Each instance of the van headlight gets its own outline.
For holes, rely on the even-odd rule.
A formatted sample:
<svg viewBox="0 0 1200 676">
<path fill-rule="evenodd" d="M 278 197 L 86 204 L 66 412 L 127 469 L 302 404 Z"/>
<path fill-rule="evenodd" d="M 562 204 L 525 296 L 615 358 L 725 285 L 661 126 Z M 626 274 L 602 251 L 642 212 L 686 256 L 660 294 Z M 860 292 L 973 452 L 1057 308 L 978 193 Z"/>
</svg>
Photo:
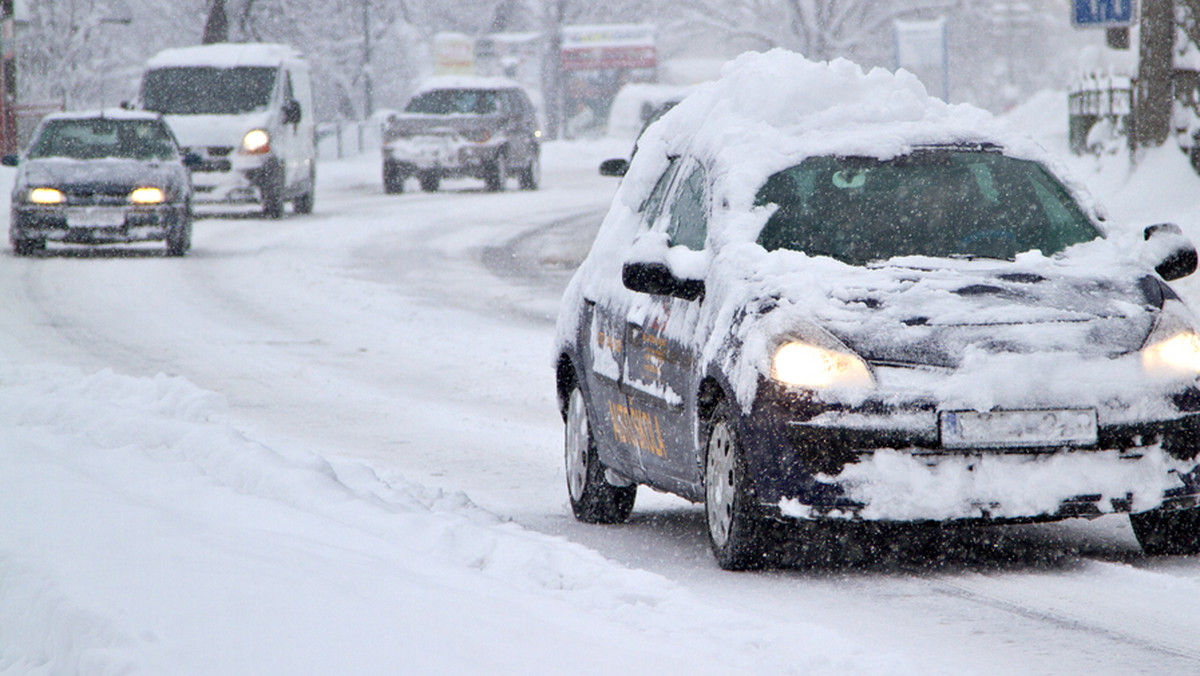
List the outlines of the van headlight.
<svg viewBox="0 0 1200 676">
<path fill-rule="evenodd" d="M 1143 369 L 1148 373 L 1159 376 L 1200 376 L 1200 337 L 1192 325 L 1179 314 L 1171 311 L 1164 305 L 1164 310 L 1141 351 Z"/>
<path fill-rule="evenodd" d="M 785 385 L 808 388 L 851 387 L 870 387 L 874 385 L 873 377 L 864 361 L 859 357 L 850 353 L 798 341 L 788 341 L 777 347 L 772 359 L 772 377 Z"/>
<path fill-rule="evenodd" d="M 270 152 L 270 135 L 266 130 L 260 129 L 255 129 L 246 133 L 242 142 L 242 151 L 246 154 L 260 154 Z"/>
</svg>

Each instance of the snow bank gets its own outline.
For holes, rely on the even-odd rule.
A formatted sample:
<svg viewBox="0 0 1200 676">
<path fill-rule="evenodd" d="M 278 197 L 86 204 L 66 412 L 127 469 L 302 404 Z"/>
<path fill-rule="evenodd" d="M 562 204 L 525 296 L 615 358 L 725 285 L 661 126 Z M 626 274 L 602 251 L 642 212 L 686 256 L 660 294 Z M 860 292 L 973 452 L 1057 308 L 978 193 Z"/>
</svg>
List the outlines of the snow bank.
<svg viewBox="0 0 1200 676">
<path fill-rule="evenodd" d="M 446 494 L 400 480 L 384 482 L 366 465 L 264 447 L 221 422 L 224 399 L 176 377 L 130 378 L 107 370 L 86 376 L 70 369 L 46 366 L 0 366 L 0 590 L 0 673 L 175 674 L 252 673 L 256 674 L 411 673 L 602 673 L 759 665 L 773 672 L 814 671 L 891 674 L 898 665 L 813 625 L 766 624 L 729 609 L 708 606 L 659 576 L 623 568 L 578 545 L 530 532 L 477 507 L 462 494 Z"/>
</svg>

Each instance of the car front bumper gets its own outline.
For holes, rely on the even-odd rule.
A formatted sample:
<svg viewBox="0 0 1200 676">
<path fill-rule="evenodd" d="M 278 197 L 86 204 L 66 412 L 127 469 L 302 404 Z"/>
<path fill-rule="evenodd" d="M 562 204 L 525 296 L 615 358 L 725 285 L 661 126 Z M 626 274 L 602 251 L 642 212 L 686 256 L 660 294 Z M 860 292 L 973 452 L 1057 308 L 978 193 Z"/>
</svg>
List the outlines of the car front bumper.
<svg viewBox="0 0 1200 676">
<path fill-rule="evenodd" d="M 193 201 L 197 203 L 214 204 L 253 204 L 262 202 L 262 191 L 268 181 L 278 179 L 273 173 L 278 163 L 269 154 L 259 155 L 246 155 L 222 148 L 223 154 L 214 154 L 212 149 L 202 148 L 202 161 L 192 172 Z"/>
<path fill-rule="evenodd" d="M 938 404 L 925 399 L 883 402 L 869 398 L 857 405 L 824 403 L 811 392 L 793 391 L 763 377 L 753 407 L 741 420 L 740 437 L 757 500 L 767 512 L 787 517 L 909 521 L 974 519 L 1030 521 L 1148 510 L 1163 505 L 1189 507 L 1200 497 L 1200 391 L 1191 386 L 1170 396 L 1159 407 L 1172 413 L 1156 418 L 1113 421 L 1102 412 L 1097 422 L 1095 442 L 1080 445 L 949 448 L 943 443 Z"/>
<path fill-rule="evenodd" d="M 399 166 L 407 174 L 435 171 L 444 176 L 479 176 L 499 155 L 500 145 L 494 142 L 484 143 L 475 143 L 456 138 L 429 136 L 425 137 L 414 137 L 390 141 L 384 145 L 383 152 L 384 161 Z"/>
<path fill-rule="evenodd" d="M 14 244 L 21 241 L 47 241 L 86 244 L 125 243 L 165 240 L 172 229 L 187 220 L 187 207 L 178 203 L 154 206 L 41 207 L 13 207 L 10 224 L 10 241 Z"/>
</svg>

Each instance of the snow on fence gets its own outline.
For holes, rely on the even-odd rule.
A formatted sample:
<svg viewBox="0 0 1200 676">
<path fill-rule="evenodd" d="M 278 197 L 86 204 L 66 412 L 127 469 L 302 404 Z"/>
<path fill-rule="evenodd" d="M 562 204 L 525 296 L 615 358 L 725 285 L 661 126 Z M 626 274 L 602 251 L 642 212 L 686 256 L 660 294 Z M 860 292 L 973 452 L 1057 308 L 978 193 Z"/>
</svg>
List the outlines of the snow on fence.
<svg viewBox="0 0 1200 676">
<path fill-rule="evenodd" d="M 1069 133 L 1070 147 L 1073 153 L 1080 154 L 1094 151 L 1088 140 L 1089 134 L 1098 122 L 1106 121 L 1112 130 L 1117 130 L 1122 135 L 1127 131 L 1133 112 L 1133 79 L 1127 76 L 1113 76 L 1085 75 L 1072 86 L 1068 94 L 1069 110 Z"/>
<path fill-rule="evenodd" d="M 376 152 L 381 148 L 382 138 L 382 128 L 378 119 L 362 121 L 342 121 L 317 124 L 317 151 L 319 157 L 342 159 L 370 152 Z"/>
</svg>

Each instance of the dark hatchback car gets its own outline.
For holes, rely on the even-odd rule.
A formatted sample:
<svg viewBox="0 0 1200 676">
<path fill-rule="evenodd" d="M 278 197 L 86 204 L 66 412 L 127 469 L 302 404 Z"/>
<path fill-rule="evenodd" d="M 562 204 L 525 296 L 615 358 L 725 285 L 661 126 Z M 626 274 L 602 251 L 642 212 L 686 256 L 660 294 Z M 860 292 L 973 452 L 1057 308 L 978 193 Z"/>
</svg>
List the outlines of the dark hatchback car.
<svg viewBox="0 0 1200 676">
<path fill-rule="evenodd" d="M 1002 145 L 986 124 L 971 134 L 934 101 L 927 119 L 909 129 L 876 118 L 845 132 L 845 117 L 823 116 L 766 134 L 770 118 L 730 119 L 757 136 L 744 144 L 732 143 L 720 124 L 722 85 L 686 100 L 647 133 L 592 248 L 565 294 L 558 329 L 557 392 L 566 427 L 565 462 L 570 503 L 580 521 L 614 523 L 628 519 L 640 483 L 704 504 L 710 544 L 721 567 L 739 569 L 761 565 L 772 543 L 771 521 L 803 526 L 835 522 L 1034 522 L 1126 512 L 1146 553 L 1200 553 L 1200 340 L 1192 313 L 1166 283 L 1196 269 L 1196 251 L 1174 225 L 1152 226 L 1128 235 L 1113 235 L 1026 144 Z M 851 75 L 843 93 L 880 85 Z M 801 62 L 788 70 L 804 74 L 827 66 Z M 726 77 L 750 77 L 758 63 Z"/>
<path fill-rule="evenodd" d="M 45 248 L 47 241 L 77 244 L 101 244 L 164 241 L 168 255 L 183 256 L 190 248 L 192 223 L 190 174 L 185 159 L 166 123 L 156 114 L 120 110 L 54 114 L 43 118 L 23 156 L 4 156 L 4 165 L 18 167 L 12 197 L 10 239 L 14 252 L 24 256 Z"/>
</svg>

